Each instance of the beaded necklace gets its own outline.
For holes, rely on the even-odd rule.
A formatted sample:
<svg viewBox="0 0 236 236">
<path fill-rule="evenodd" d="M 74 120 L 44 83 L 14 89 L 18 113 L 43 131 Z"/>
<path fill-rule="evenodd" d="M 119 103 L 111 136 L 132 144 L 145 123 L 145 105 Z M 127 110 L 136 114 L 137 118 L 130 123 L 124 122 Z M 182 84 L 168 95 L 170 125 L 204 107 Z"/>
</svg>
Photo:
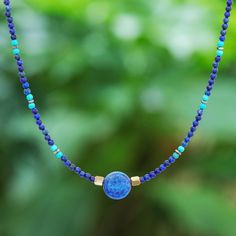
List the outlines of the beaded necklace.
<svg viewBox="0 0 236 236">
<path fill-rule="evenodd" d="M 81 177 L 98 186 L 103 186 L 104 193 L 110 198 L 115 200 L 119 200 L 127 197 L 131 190 L 132 186 L 138 186 L 156 177 L 163 172 L 181 156 L 187 147 L 195 133 L 200 122 L 203 116 L 204 111 L 206 107 L 217 76 L 219 64 L 223 54 L 224 47 L 231 9 L 233 2 L 232 0 L 227 0 L 222 27 L 217 45 L 217 50 L 212 67 L 211 74 L 199 107 L 197 110 L 195 118 L 186 136 L 181 144 L 168 159 L 163 162 L 160 166 L 141 177 L 137 176 L 129 177 L 124 173 L 119 171 L 112 172 L 105 177 L 99 176 L 94 176 L 84 171 L 79 167 L 73 164 L 64 154 L 54 142 L 42 121 L 38 110 L 36 106 L 32 92 L 24 70 L 23 61 L 21 58 L 13 19 L 11 13 L 11 7 L 10 0 L 4 0 L 5 8 L 5 14 L 7 21 L 11 40 L 12 50 L 18 69 L 18 74 L 28 103 L 28 107 L 31 111 L 38 127 L 40 131 L 43 135 L 51 150 L 56 158 L 61 160 L 64 165 Z"/>
</svg>

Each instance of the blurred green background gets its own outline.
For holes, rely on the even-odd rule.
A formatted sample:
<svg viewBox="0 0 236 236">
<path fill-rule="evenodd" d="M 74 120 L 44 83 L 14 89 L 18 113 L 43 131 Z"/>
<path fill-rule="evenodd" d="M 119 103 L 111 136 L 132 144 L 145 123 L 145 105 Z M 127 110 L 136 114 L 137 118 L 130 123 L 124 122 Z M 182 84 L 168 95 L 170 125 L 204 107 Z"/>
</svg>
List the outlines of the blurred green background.
<svg viewBox="0 0 236 236">
<path fill-rule="evenodd" d="M 181 142 L 191 123 L 203 92 L 210 72 L 226 2 L 222 0 L 207 1 L 183 0 L 141 0 L 117 1 L 99 0 L 95 1 L 83 0 L 12 0 L 13 12 L 26 70 L 29 79 L 44 121 L 56 142 L 75 163 L 94 175 L 105 175 L 114 170 L 125 171 L 129 176 L 141 175 L 155 168 L 170 155 L 175 147 Z M 159 236 L 236 236 L 236 112 L 235 108 L 236 94 L 236 10 L 232 12 L 231 23 L 228 34 L 225 52 L 216 86 L 201 126 L 183 158 L 156 179 L 134 189 L 126 200 L 116 202 L 105 197 L 101 188 L 92 185 L 71 173 L 58 161 L 54 159 L 42 137 L 39 133 L 26 106 L 12 57 L 10 43 L 4 16 L 3 4 L 1 4 L 0 29 L 0 129 L 1 133 L 0 146 L 1 163 L 0 168 L 0 236 L 65 236 L 117 235 L 130 236 L 152 235 Z"/>
</svg>

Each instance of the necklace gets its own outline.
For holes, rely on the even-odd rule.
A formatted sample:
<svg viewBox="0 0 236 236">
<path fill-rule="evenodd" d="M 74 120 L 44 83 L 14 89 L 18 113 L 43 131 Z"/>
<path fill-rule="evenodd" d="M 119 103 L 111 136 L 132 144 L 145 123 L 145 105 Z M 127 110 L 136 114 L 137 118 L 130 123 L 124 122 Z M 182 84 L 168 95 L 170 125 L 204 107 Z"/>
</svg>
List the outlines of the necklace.
<svg viewBox="0 0 236 236">
<path fill-rule="evenodd" d="M 163 172 L 181 156 L 187 147 L 195 133 L 204 113 L 216 79 L 217 77 L 218 69 L 223 53 L 224 47 L 231 9 L 233 2 L 232 0 L 227 0 L 222 27 L 217 45 L 217 51 L 212 66 L 212 70 L 204 94 L 202 98 L 193 123 L 186 136 L 180 146 L 175 150 L 171 156 L 158 167 L 141 177 L 137 176 L 129 177 L 124 173 L 119 171 L 112 172 L 105 177 L 99 176 L 94 176 L 82 170 L 71 162 L 58 147 L 54 142 L 42 121 L 34 100 L 30 87 L 30 85 L 26 76 L 18 45 L 14 23 L 11 12 L 11 7 L 10 0 L 4 0 L 5 8 L 5 14 L 7 21 L 11 40 L 12 50 L 18 69 L 18 73 L 26 99 L 28 103 L 28 107 L 31 111 L 35 120 L 36 124 L 43 135 L 51 150 L 56 158 L 61 160 L 64 164 L 67 167 L 81 177 L 98 186 L 103 186 L 104 193 L 110 198 L 115 200 L 119 200 L 127 197 L 130 192 L 132 187 L 141 185 L 142 184 L 153 179 Z"/>
</svg>

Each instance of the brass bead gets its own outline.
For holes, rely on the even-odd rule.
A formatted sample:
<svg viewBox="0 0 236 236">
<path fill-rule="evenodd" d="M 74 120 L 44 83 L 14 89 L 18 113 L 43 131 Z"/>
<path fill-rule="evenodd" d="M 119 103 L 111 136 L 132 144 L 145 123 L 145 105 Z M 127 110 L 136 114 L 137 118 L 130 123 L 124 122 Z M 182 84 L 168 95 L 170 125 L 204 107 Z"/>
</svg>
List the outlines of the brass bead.
<svg viewBox="0 0 236 236">
<path fill-rule="evenodd" d="M 182 153 L 178 151 L 180 150 L 176 149 L 175 152 L 180 156 Z"/>
<path fill-rule="evenodd" d="M 140 177 L 138 176 L 133 176 L 135 177 L 131 177 L 131 182 L 132 186 L 139 186 L 141 184 Z"/>
<path fill-rule="evenodd" d="M 103 185 L 104 177 L 100 176 L 95 176 L 94 184 L 98 186 L 102 186 Z"/>
</svg>

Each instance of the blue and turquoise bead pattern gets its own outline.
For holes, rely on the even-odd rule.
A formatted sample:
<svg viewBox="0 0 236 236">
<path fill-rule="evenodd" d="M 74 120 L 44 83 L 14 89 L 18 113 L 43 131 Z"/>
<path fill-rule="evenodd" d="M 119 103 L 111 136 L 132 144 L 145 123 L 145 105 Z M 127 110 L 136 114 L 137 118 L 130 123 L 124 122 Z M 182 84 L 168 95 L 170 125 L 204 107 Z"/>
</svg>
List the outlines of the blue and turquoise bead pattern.
<svg viewBox="0 0 236 236">
<path fill-rule="evenodd" d="M 125 198 L 131 190 L 131 186 L 135 186 L 148 181 L 156 177 L 163 172 L 181 156 L 186 149 L 195 133 L 200 122 L 201 121 L 214 85 L 217 77 L 219 64 L 222 59 L 228 25 L 233 2 L 232 0 L 227 0 L 222 27 L 217 45 L 216 56 L 212 65 L 212 70 L 205 91 L 193 122 L 187 134 L 181 144 L 168 159 L 163 162 L 160 166 L 141 177 L 131 177 L 131 179 L 125 174 L 121 172 L 113 172 L 106 176 L 103 182 L 99 182 L 100 186 L 102 186 L 106 195 L 111 198 L 117 200 Z M 11 41 L 12 50 L 18 70 L 18 74 L 28 106 L 32 113 L 36 123 L 45 140 L 48 144 L 55 157 L 61 160 L 68 169 L 72 171 L 80 177 L 96 184 L 96 177 L 87 172 L 84 171 L 79 167 L 73 164 L 60 150 L 54 142 L 42 121 L 31 91 L 29 82 L 28 81 L 20 54 L 19 44 L 17 39 L 15 27 L 13 18 L 11 14 L 11 7 L 10 0 L 4 0 L 5 8 L 5 14 L 9 30 Z"/>
<path fill-rule="evenodd" d="M 105 194 L 110 198 L 114 200 L 120 200 L 126 197 L 127 197 L 131 190 L 131 181 L 129 177 L 125 174 L 122 172 L 116 171 L 107 175 L 104 180 L 103 185 L 103 189 Z"/>
</svg>

